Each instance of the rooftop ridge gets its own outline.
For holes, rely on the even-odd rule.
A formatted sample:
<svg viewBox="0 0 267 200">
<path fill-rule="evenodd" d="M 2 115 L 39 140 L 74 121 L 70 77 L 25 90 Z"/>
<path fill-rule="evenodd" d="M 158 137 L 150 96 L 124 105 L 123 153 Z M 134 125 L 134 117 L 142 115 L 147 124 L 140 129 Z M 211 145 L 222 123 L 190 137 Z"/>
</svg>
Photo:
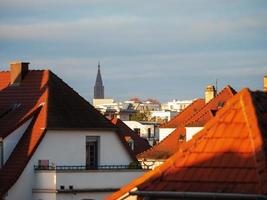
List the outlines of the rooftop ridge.
<svg viewBox="0 0 267 200">
<path fill-rule="evenodd" d="M 217 95 L 202 107 L 199 111 L 195 113 L 187 120 L 186 120 L 185 124 L 186 124 L 191 120 L 198 114 L 200 113 L 200 111 L 204 109 L 210 105 L 215 101 L 217 100 L 216 98 L 221 95 L 221 94 L 227 90 L 231 92 L 230 93 L 234 95 L 236 93 L 234 89 L 232 89 L 232 87 L 228 85 L 226 85 Z"/>
</svg>

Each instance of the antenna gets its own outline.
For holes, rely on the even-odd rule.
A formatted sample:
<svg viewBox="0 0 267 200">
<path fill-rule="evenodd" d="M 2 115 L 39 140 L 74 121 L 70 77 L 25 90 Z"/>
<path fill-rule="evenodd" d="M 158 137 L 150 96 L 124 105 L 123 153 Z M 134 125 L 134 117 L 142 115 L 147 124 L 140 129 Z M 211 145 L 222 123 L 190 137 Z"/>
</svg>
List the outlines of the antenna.
<svg viewBox="0 0 267 200">
<path fill-rule="evenodd" d="M 218 87 L 218 79 L 216 77 L 215 83 L 215 87 L 216 93 L 217 95 Z"/>
</svg>

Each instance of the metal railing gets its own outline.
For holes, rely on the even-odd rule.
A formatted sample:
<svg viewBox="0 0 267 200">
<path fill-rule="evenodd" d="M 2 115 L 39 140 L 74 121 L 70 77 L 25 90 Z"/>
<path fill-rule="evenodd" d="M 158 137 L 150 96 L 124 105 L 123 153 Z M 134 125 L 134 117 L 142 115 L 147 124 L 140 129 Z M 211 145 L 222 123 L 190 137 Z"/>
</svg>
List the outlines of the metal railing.
<svg viewBox="0 0 267 200">
<path fill-rule="evenodd" d="M 141 169 L 141 165 L 136 163 L 131 163 L 133 164 L 125 165 L 107 165 L 91 166 L 81 165 L 69 166 L 63 165 L 65 166 L 56 166 L 52 165 L 46 166 L 38 165 L 34 165 L 34 169 L 37 170 L 73 170 L 116 170 L 137 169 Z"/>
</svg>

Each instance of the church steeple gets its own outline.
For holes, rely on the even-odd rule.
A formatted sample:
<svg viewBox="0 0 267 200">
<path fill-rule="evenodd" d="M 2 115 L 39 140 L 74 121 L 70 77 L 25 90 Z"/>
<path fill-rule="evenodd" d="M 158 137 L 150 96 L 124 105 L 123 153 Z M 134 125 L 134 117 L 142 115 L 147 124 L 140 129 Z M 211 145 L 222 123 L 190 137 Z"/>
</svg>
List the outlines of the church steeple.
<svg viewBox="0 0 267 200">
<path fill-rule="evenodd" d="M 94 99 L 104 99 L 104 86 L 102 80 L 100 68 L 100 62 L 98 62 L 98 68 L 96 80 L 94 88 Z"/>
</svg>

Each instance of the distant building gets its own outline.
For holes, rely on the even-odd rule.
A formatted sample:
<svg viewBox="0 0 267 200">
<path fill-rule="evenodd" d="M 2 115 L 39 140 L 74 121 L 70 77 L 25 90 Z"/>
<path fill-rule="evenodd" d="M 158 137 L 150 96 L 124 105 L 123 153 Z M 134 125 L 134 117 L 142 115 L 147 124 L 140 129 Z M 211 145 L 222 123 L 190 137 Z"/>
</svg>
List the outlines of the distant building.
<svg viewBox="0 0 267 200">
<path fill-rule="evenodd" d="M 175 116 L 177 115 L 177 112 L 176 111 L 160 110 L 158 111 L 150 111 L 152 120 L 158 122 L 163 123 L 169 121 Z"/>
<path fill-rule="evenodd" d="M 98 68 L 96 80 L 94 88 L 94 99 L 104 99 L 104 86 L 102 80 L 100 68 L 100 63 L 98 63 Z"/>
<path fill-rule="evenodd" d="M 134 131 L 141 137 L 147 139 L 150 145 L 153 146 L 158 140 L 158 124 L 153 122 L 147 122 L 129 121 L 124 121 L 125 124 Z"/>
<path fill-rule="evenodd" d="M 171 111 L 178 112 L 178 113 L 180 112 L 193 102 L 195 100 L 174 100 L 163 104 L 161 104 L 161 108 L 162 110 Z"/>
</svg>

